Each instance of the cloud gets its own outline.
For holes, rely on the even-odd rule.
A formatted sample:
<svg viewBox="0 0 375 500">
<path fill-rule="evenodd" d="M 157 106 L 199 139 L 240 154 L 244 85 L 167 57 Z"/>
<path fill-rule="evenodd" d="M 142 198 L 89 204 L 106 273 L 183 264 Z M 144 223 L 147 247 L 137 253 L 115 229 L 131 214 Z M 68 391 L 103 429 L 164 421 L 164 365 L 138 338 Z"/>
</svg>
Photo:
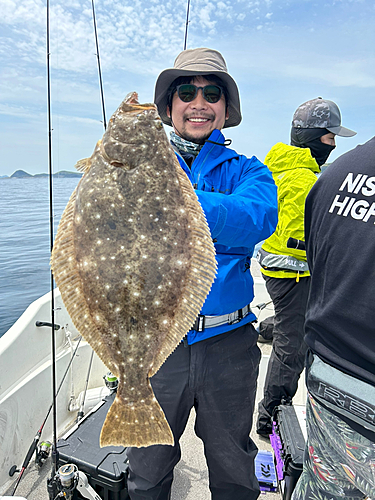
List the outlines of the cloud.
<svg viewBox="0 0 375 500">
<path fill-rule="evenodd" d="M 182 46 L 186 17 L 186 2 L 134 0 L 126 3 L 122 0 L 104 0 L 96 3 L 96 13 L 100 52 L 109 68 L 119 66 L 126 70 L 130 67 L 141 74 L 146 72 L 147 62 L 161 60 L 160 54 L 167 56 L 175 53 L 175 47 Z M 51 59 L 52 67 L 80 73 L 94 72 L 94 67 L 96 49 L 93 34 L 92 11 L 83 0 L 53 2 L 50 9 Z M 3 38 L 0 54 L 16 57 L 25 63 L 45 64 L 45 34 L 46 12 L 44 3 L 38 0 L 24 0 L 21 4 L 11 0 L 4 0 L 0 25 L 9 30 L 12 36 Z M 220 0 L 196 0 L 190 11 L 189 31 L 200 36 L 207 34 L 213 36 L 218 33 L 228 37 L 234 28 L 244 27 L 247 16 L 264 8 L 264 15 L 267 16 L 267 2 L 252 2 L 240 1 L 241 10 L 232 2 Z M 223 29 L 223 19 L 232 25 Z"/>
<path fill-rule="evenodd" d="M 35 114 L 30 112 L 29 110 L 25 110 L 25 108 L 21 106 L 11 105 L 9 105 L 5 103 L 0 103 L 0 115 L 5 115 L 20 118 L 31 120 L 35 118 Z"/>
<path fill-rule="evenodd" d="M 359 103 L 363 118 L 360 122 L 370 126 L 370 117 L 375 115 L 375 64 L 373 50 L 375 43 L 375 9 L 372 0 L 317 0 L 313 2 L 294 0 L 191 0 L 187 48 L 207 46 L 220 50 L 226 59 L 230 72 L 239 84 L 244 114 L 244 123 L 232 133 L 241 149 L 249 148 L 248 133 L 261 153 L 266 152 L 267 144 L 288 136 L 287 126 L 292 107 L 315 95 L 334 96 L 342 102 Z M 95 7 L 107 119 L 128 91 L 137 90 L 141 100 L 152 100 L 155 79 L 160 71 L 173 65 L 174 59 L 183 48 L 186 24 L 187 0 L 95 0 Z M 54 136 L 59 137 L 62 162 L 66 159 L 68 167 L 78 158 L 88 154 L 102 133 L 98 69 L 91 5 L 87 0 L 53 0 L 50 12 L 50 58 Z M 6 136 L 2 134 L 2 157 L 0 169 L 13 162 L 14 152 L 18 148 L 21 133 L 28 165 L 32 149 L 36 168 L 40 168 L 40 159 L 33 143 L 36 135 L 46 133 L 46 8 L 44 0 L 2 0 L 0 23 L 0 121 L 6 124 Z M 272 129 L 266 117 L 274 114 Z M 250 120 L 256 111 L 256 120 Z"/>
</svg>

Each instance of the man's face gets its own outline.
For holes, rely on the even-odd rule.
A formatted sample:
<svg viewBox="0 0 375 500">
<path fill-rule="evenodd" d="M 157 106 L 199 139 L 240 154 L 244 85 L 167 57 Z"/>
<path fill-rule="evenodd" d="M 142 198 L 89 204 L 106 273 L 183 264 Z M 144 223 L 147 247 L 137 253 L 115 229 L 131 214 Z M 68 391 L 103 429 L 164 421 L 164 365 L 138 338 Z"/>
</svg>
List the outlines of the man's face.
<svg viewBox="0 0 375 500">
<path fill-rule="evenodd" d="M 173 95 L 172 102 L 172 110 L 167 106 L 167 115 L 171 118 L 175 133 L 186 140 L 199 144 L 203 144 L 205 140 L 209 137 L 214 129 L 222 129 L 228 116 L 224 95 L 221 96 L 220 100 L 216 103 L 209 103 L 203 98 L 202 90 L 198 90 L 197 95 L 193 101 L 185 103 L 178 96 L 177 92 Z M 204 77 L 196 76 L 190 83 L 200 87 L 216 83 L 206 80 Z"/>
<path fill-rule="evenodd" d="M 321 137 L 320 139 L 322 143 L 332 146 L 335 146 L 335 134 L 334 134 L 330 132 L 322 136 Z"/>
</svg>

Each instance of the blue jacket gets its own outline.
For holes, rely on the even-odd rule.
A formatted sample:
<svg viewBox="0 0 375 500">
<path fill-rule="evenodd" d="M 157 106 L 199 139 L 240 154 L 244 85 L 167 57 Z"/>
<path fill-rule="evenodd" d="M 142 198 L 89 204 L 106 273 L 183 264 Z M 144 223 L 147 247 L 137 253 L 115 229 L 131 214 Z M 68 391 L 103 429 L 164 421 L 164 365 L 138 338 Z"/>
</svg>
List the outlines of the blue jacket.
<svg viewBox="0 0 375 500">
<path fill-rule="evenodd" d="M 201 315 L 221 315 L 234 312 L 251 303 L 254 297 L 252 276 L 249 271 L 250 261 L 256 244 L 270 236 L 277 226 L 277 189 L 269 169 L 255 157 L 249 159 L 224 146 L 224 137 L 219 130 L 214 130 L 208 140 L 220 143 L 220 146 L 207 141 L 194 161 L 190 170 L 181 156 L 177 154 L 180 164 L 196 189 L 196 193 L 204 211 L 215 245 L 218 270 L 215 280 L 203 306 Z M 234 329 L 256 319 L 254 314 L 248 314 L 243 320 L 230 326 L 224 325 L 206 329 L 202 332 L 190 331 L 188 335 L 188 343 L 191 344 Z"/>
</svg>

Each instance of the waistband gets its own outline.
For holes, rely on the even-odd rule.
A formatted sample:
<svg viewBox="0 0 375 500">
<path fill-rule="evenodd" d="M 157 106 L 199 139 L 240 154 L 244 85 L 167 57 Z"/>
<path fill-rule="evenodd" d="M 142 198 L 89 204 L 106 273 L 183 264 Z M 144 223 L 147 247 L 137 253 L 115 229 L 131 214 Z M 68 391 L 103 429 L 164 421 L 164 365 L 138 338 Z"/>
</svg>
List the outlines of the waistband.
<svg viewBox="0 0 375 500">
<path fill-rule="evenodd" d="M 240 321 L 252 312 L 249 304 L 242 308 L 232 313 L 221 315 L 214 316 L 204 315 L 198 315 L 192 328 L 194 330 L 198 332 L 202 332 L 205 328 L 211 328 L 224 325 L 226 324 L 231 325 L 236 323 Z"/>
<path fill-rule="evenodd" d="M 318 356 L 310 351 L 307 356 L 307 361 L 306 384 L 309 391 L 315 399 L 327 408 L 375 433 L 375 387 L 365 382 L 347 374 L 335 368 L 321 360 Z"/>
</svg>

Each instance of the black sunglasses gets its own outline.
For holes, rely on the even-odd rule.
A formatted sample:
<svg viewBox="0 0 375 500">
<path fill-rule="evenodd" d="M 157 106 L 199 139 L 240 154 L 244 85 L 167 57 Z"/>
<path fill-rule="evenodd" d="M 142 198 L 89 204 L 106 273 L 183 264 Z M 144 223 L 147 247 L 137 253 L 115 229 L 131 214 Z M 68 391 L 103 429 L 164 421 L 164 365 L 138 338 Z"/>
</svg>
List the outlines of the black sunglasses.
<svg viewBox="0 0 375 500">
<path fill-rule="evenodd" d="M 223 93 L 223 89 L 216 85 L 207 85 L 203 87 L 198 87 L 193 84 L 181 84 L 176 87 L 177 93 L 179 98 L 184 102 L 189 102 L 193 101 L 196 97 L 200 88 L 204 98 L 208 103 L 217 103 L 220 99 Z"/>
</svg>

